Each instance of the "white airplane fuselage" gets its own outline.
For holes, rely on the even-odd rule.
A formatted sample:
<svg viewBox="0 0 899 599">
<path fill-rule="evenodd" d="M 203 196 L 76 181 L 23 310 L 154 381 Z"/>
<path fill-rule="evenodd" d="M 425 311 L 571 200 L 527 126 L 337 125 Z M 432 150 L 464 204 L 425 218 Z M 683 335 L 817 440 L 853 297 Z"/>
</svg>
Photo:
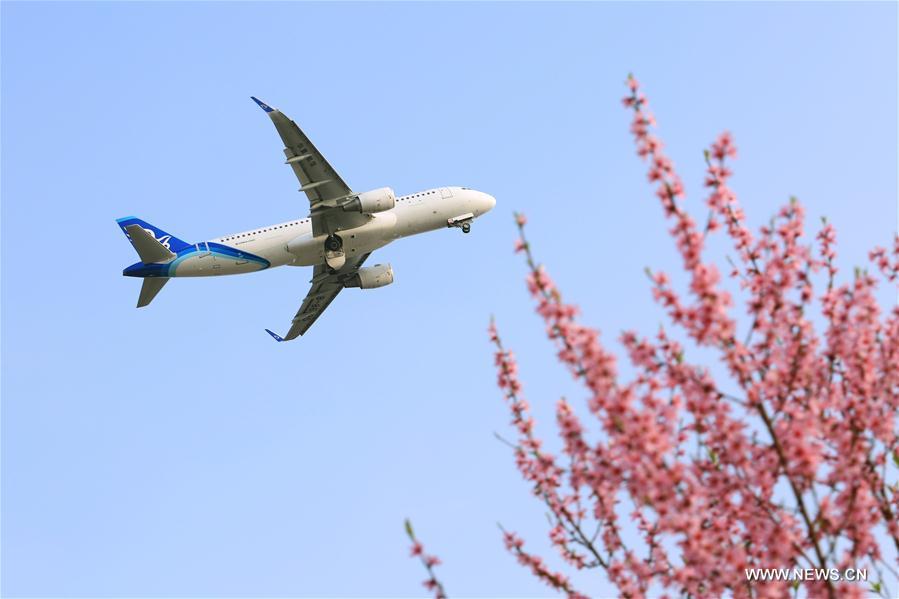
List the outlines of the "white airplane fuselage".
<svg viewBox="0 0 899 599">
<path fill-rule="evenodd" d="M 160 264 L 137 263 L 125 269 L 125 276 L 148 277 L 193 277 L 241 274 L 283 265 L 298 266 L 312 266 L 325 263 L 325 241 L 328 235 L 313 236 L 311 219 L 307 217 L 188 245 L 176 251 L 176 257 L 168 263 Z M 443 187 L 397 197 L 395 206 L 391 209 L 369 215 L 368 221 L 361 226 L 336 232 L 344 243 L 342 249 L 348 259 L 366 254 L 384 246 L 399 238 L 468 223 L 495 207 L 495 199 L 486 193 L 462 187 Z M 158 241 L 168 248 L 167 239 L 154 236 Z"/>
</svg>

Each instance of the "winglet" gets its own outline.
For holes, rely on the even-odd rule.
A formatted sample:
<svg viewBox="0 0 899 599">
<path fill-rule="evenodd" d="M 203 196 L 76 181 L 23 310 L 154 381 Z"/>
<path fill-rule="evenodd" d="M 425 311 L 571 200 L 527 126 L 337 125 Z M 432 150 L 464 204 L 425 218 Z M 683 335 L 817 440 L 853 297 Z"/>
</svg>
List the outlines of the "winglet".
<svg viewBox="0 0 899 599">
<path fill-rule="evenodd" d="M 268 113 L 273 112 L 273 109 L 269 106 L 257 98 L 252 96 L 251 95 L 251 99 L 256 103 L 266 112 Z"/>
<path fill-rule="evenodd" d="M 275 333 L 268 329 L 265 329 L 268 334 L 272 336 L 275 340 L 279 342 L 283 342 L 284 340 L 283 338 Z"/>
</svg>

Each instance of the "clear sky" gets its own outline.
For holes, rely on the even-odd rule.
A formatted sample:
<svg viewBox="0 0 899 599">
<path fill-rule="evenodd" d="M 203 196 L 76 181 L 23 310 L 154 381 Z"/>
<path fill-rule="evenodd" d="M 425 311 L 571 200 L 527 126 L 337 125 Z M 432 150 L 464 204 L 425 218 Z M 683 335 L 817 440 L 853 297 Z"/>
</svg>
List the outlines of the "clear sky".
<svg viewBox="0 0 899 599">
<path fill-rule="evenodd" d="M 513 209 L 528 213 L 532 243 L 566 294 L 611 343 L 625 327 L 651 332 L 664 317 L 651 299 L 643 267 L 677 271 L 672 242 L 628 133 L 629 116 L 619 104 L 629 70 L 642 81 L 694 206 L 700 211 L 702 150 L 723 128 L 733 131 L 740 153 L 733 182 L 754 225 L 762 223 L 793 194 L 807 205 L 811 224 L 824 214 L 837 226 L 842 274 L 848 277 L 873 245 L 889 243 L 897 221 L 897 4 L 610 4 L 2 3 L 2 567 L 3 596 L 409 596 L 422 594 L 423 569 L 409 555 L 401 521 L 409 515 L 428 548 L 445 560 L 439 571 L 451 596 L 548 594 L 504 551 L 496 522 L 519 532 L 538 550 L 548 547 L 543 510 L 516 473 L 511 454 L 492 434 L 509 431 L 485 330 L 491 313 L 519 359 L 541 431 L 552 436 L 551 407 L 562 393 L 579 405 L 583 394 L 556 363 L 526 293 L 522 260 L 513 254 Z M 190 242 L 307 215 L 273 125 L 248 96 L 256 95 L 295 119 L 354 190 L 390 185 L 400 194 L 442 185 L 465 185 L 494 194 L 499 204 L 465 236 L 453 229 L 397 242 L 376 254 L 395 268 L 396 284 L 373 291 L 346 290 L 304 338 L 287 344 L 274 343 L 262 328 L 284 332 L 308 287 L 310 269 L 283 268 L 239 277 L 172 281 L 148 309 L 134 309 L 140 283 L 120 274 L 136 257 L 114 220 L 133 213 Z M 583 586 L 592 593 L 610 592 L 596 573 Z"/>
</svg>

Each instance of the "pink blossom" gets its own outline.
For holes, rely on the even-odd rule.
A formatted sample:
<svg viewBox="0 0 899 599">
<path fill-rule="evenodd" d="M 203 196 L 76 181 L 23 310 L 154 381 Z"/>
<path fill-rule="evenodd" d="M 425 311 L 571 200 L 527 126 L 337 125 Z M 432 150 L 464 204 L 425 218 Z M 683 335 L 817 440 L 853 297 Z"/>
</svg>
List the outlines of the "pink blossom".
<svg viewBox="0 0 899 599">
<path fill-rule="evenodd" d="M 407 519 L 405 523 L 405 527 L 407 535 L 412 542 L 410 554 L 414 557 L 418 557 L 427 572 L 428 578 L 422 583 L 427 589 L 434 592 L 435 599 L 446 599 L 447 596 L 443 586 L 436 576 L 433 568 L 441 563 L 439 559 L 435 556 L 426 554 L 422 545 L 418 540 L 415 535 L 411 522 Z"/>
<path fill-rule="evenodd" d="M 756 233 L 750 231 L 735 192 L 729 187 L 736 150 L 731 134 L 724 132 L 708 148 L 705 182 L 709 215 L 701 229 L 684 204 L 685 189 L 661 142 L 652 132 L 655 123 L 635 78 L 629 77 L 623 105 L 634 112 L 631 128 L 637 153 L 648 162 L 647 177 L 653 184 L 686 275 L 686 289 L 676 291 L 666 273 L 652 273 L 652 294 L 693 347 L 717 353 L 731 379 L 716 382 L 708 369 L 690 361 L 685 347 L 662 329 L 650 340 L 625 331 L 620 338 L 635 372 L 632 380 L 620 381 L 615 357 L 601 342 L 599 332 L 579 322 L 576 308 L 564 300 L 545 268 L 536 266 L 522 229 L 517 249 L 526 251 L 530 270 L 526 282 L 560 362 L 585 388 L 592 427 L 578 417 L 574 406 L 564 399 L 557 403 L 556 417 L 563 453 L 558 459 L 544 449 L 523 393 L 516 360 L 491 328 L 499 377 L 517 433 L 515 463 L 550 513 L 549 538 L 561 557 L 575 568 L 601 568 L 622 596 L 638 597 L 660 590 L 696 596 L 747 595 L 746 568 L 857 566 L 862 559 L 882 560 L 876 529 L 899 550 L 899 497 L 881 473 L 899 447 L 895 416 L 899 409 L 899 306 L 885 315 L 873 295 L 877 280 L 860 272 L 850 284 L 836 282 L 834 227 L 828 223 L 816 233 L 816 249 L 805 243 L 804 208 L 793 200 Z M 705 237 L 721 231 L 737 253 L 726 273 L 739 280 L 749 321 L 737 322 L 734 299 L 722 286 L 721 271 L 705 257 Z M 521 538 L 504 532 L 505 546 L 539 579 L 571 594 L 568 579 L 525 550 Z M 899 235 L 890 251 L 875 247 L 869 258 L 887 281 L 899 280 Z M 823 580 L 808 587 L 809 596 L 854 596 L 864 592 L 858 585 Z M 624 496 L 633 507 L 629 517 L 641 536 L 635 549 L 623 540 L 616 508 Z M 752 595 L 784 597 L 791 589 L 783 580 L 752 583 Z M 820 332 L 809 319 L 818 300 L 825 324 Z M 815 272 L 827 273 L 826 290 L 816 289 Z M 590 516 L 597 535 L 584 534 Z"/>
<path fill-rule="evenodd" d="M 494 346 L 497 381 L 509 410 L 513 462 L 534 496 L 546 506 L 550 544 L 565 564 L 574 569 L 600 569 L 623 597 L 671 594 L 701 597 L 786 597 L 795 591 L 787 581 L 747 581 L 745 571 L 760 568 L 840 568 L 886 565 L 884 540 L 899 553 L 899 496 L 894 471 L 899 459 L 899 305 L 887 310 L 876 302 L 877 284 L 899 280 L 899 236 L 868 254 L 880 278 L 861 269 L 847 281 L 837 280 L 835 228 L 826 221 L 808 242 L 803 204 L 791 199 L 766 225 L 751 231 L 730 180 L 736 147 L 730 133 L 721 133 L 706 151 L 705 207 L 689 208 L 681 180 L 653 130 L 656 124 L 635 78 L 629 76 L 623 105 L 634 112 L 630 127 L 686 277 L 673 280 L 664 272 L 650 273 L 652 296 L 666 313 L 676 335 L 663 326 L 647 338 L 629 330 L 619 335 L 628 376 L 619 374 L 618 357 L 604 344 L 599 331 L 581 322 L 578 309 L 566 300 L 546 269 L 537 265 L 525 235 L 526 218 L 515 215 L 520 234 L 515 249 L 526 256 L 528 289 L 559 363 L 583 388 L 584 402 L 557 399 L 555 414 L 556 444 L 544 443 L 524 392 L 517 361 L 492 322 L 487 331 Z M 503 530 L 503 544 L 523 567 L 554 590 L 581 598 L 568 576 L 528 550 L 519 535 Z M 853 581 L 807 581 L 804 591 L 810 597 L 864 596 L 867 589 Z M 706 241 L 717 232 L 732 246 L 732 263 L 723 271 L 707 257 Z M 432 569 L 441 562 L 423 551 L 407 522 L 413 553 L 428 571 L 427 589 L 446 597 Z M 713 356 L 727 373 L 719 378 L 694 358 Z M 737 281 L 726 288 L 722 272 Z M 691 212 L 706 211 L 700 222 Z"/>
<path fill-rule="evenodd" d="M 627 79 L 627 86 L 632 92 L 636 92 L 639 87 L 638 81 L 630 74 Z"/>
</svg>

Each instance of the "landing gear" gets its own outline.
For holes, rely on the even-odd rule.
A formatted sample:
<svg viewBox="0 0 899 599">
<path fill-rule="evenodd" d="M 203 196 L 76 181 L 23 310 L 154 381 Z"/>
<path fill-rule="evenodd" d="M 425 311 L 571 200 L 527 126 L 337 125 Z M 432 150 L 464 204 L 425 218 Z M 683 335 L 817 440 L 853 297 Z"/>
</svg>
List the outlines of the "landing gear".
<svg viewBox="0 0 899 599">
<path fill-rule="evenodd" d="M 330 251 L 335 252 L 341 249 L 343 244 L 342 240 L 339 236 L 335 235 L 330 235 L 325 242 L 325 248 Z"/>
<path fill-rule="evenodd" d="M 452 227 L 461 228 L 464 233 L 469 233 L 471 228 L 471 224 L 475 217 L 474 213 L 468 213 L 447 219 L 447 227 L 452 228 Z"/>
<path fill-rule="evenodd" d="M 324 256 L 326 264 L 330 268 L 332 272 L 341 269 L 344 265 L 346 261 L 346 256 L 343 247 L 343 241 L 339 236 L 332 234 L 327 237 L 324 244 L 325 248 Z"/>
</svg>

